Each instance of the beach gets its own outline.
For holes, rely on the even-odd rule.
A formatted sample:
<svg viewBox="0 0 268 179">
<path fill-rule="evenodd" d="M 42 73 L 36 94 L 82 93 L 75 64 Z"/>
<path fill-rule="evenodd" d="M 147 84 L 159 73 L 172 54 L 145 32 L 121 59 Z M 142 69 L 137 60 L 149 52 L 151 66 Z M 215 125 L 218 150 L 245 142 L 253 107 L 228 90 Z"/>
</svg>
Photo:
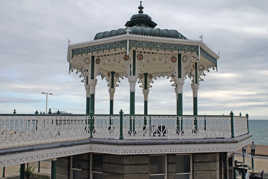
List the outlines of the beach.
<svg viewBox="0 0 268 179">
<path fill-rule="evenodd" d="M 256 145 L 256 151 L 254 159 L 254 164 L 255 172 L 261 172 L 263 170 L 264 172 L 267 176 L 268 178 L 268 146 L 266 145 Z M 251 162 L 251 157 L 250 153 L 251 149 L 249 144 L 247 147 L 247 153 L 245 161 L 247 165 L 251 168 L 252 167 Z M 242 156 L 242 151 L 240 150 L 235 156 L 235 160 L 242 161 L 243 161 Z"/>
</svg>

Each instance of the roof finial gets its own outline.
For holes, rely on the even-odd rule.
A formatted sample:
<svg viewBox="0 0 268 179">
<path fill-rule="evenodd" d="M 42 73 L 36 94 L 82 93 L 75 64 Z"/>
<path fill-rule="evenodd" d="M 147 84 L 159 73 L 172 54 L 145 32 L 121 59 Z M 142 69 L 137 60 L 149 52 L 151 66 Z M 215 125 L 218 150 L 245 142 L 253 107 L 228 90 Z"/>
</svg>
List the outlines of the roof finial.
<svg viewBox="0 0 268 179">
<path fill-rule="evenodd" d="M 139 13 L 143 13 L 144 6 L 143 8 L 142 3 L 142 1 L 140 1 L 140 6 L 138 7 L 139 11 Z"/>
</svg>

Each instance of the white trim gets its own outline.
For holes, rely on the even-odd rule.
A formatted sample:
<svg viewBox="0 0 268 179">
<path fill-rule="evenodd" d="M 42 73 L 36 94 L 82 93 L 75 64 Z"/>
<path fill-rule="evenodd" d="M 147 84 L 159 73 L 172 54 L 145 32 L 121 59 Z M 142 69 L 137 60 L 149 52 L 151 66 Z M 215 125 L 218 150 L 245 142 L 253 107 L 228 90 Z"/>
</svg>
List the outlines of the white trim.
<svg viewBox="0 0 268 179">
<path fill-rule="evenodd" d="M 3 155 L 0 156 L 0 167 L 6 166 L 19 165 L 17 164 L 27 163 L 57 158 L 75 155 L 87 153 L 100 153 L 104 154 L 125 155 L 149 155 L 172 154 L 181 154 L 204 153 L 227 152 L 234 152 L 240 149 L 251 142 L 250 138 L 246 139 L 237 143 L 227 143 L 217 144 L 213 143 L 209 144 L 181 144 L 159 145 L 118 145 L 96 144 L 91 144 L 81 145 L 69 147 L 65 147 L 53 149 L 49 149 L 37 151 L 26 152 Z"/>
<path fill-rule="evenodd" d="M 207 45 L 203 42 L 199 40 L 187 40 L 170 38 L 160 37 L 148 36 L 138 35 L 128 34 L 124 34 L 122 35 L 116 36 L 102 39 L 90 41 L 88 41 L 80 43 L 70 44 L 68 47 L 69 49 L 86 47 L 90 46 L 99 45 L 103 44 L 108 43 L 125 40 L 129 41 L 130 40 L 134 40 L 152 42 L 158 42 L 165 43 L 178 44 L 187 45 L 198 46 L 202 48 L 209 54 L 214 57 L 214 58 L 219 59 L 219 57 L 214 51 L 207 47 Z"/>
</svg>

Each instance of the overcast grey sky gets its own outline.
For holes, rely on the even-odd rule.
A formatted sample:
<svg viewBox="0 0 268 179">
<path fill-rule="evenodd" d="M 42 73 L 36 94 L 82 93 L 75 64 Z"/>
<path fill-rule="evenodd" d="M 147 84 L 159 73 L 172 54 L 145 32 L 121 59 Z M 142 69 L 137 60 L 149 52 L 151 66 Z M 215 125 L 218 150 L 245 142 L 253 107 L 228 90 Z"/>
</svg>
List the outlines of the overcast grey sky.
<svg viewBox="0 0 268 179">
<path fill-rule="evenodd" d="M 68 38 L 73 43 L 92 40 L 97 32 L 121 28 L 130 17 L 137 12 L 138 0 L 127 1 L 123 0 L 112 1 L 108 0 L 48 0 L 44 1 L 30 0 L 0 0 L 0 113 L 11 113 L 15 107 L 18 113 L 32 113 L 36 110 L 45 111 L 45 98 L 39 92 L 49 90 L 55 94 L 49 98 L 49 106 L 54 110 L 61 110 L 76 113 L 85 113 L 85 91 L 83 85 L 75 74 L 68 74 L 68 64 L 66 58 L 67 44 Z M 203 0 L 198 1 L 180 0 L 144 0 L 144 12 L 150 15 L 160 28 L 176 29 L 187 37 L 196 41 L 202 33 L 205 43 L 216 52 L 220 52 L 220 58 L 218 64 L 218 72 L 208 73 L 205 81 L 201 82 L 199 93 L 199 114 L 228 114 L 232 109 L 236 114 L 240 112 L 247 113 L 254 118 L 267 118 L 268 114 L 268 59 L 266 55 L 268 51 L 268 0 L 262 0 Z M 175 114 L 175 92 L 168 79 L 162 79 L 155 82 L 149 96 L 149 113 Z M 109 96 L 106 82 L 99 79 L 96 92 L 96 113 L 109 113 Z M 129 88 L 127 80 L 123 80 L 116 92 L 115 99 L 115 112 L 122 108 L 127 114 L 129 110 Z M 184 91 L 184 114 L 192 114 L 192 93 L 189 80 L 186 80 Z M 142 90 L 136 86 L 136 113 L 143 113 L 143 99 Z"/>
</svg>

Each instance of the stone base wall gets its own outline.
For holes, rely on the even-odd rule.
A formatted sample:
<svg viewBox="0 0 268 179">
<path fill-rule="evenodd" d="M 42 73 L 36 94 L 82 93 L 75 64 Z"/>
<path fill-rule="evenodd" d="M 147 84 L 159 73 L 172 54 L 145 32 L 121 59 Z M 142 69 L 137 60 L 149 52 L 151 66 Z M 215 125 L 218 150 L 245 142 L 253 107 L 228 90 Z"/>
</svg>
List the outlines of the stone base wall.
<svg viewBox="0 0 268 179">
<path fill-rule="evenodd" d="M 219 162 L 218 153 L 210 154 L 194 154 L 192 158 L 193 166 L 193 179 L 218 179 L 219 171 Z"/>
<path fill-rule="evenodd" d="M 188 171 L 188 167 L 182 165 L 186 165 L 190 167 L 189 173 L 182 177 L 186 179 L 226 179 L 228 160 L 226 160 L 226 153 L 203 153 L 201 154 L 184 154 L 188 160 L 184 160 L 184 162 L 178 164 L 181 158 L 176 158 L 177 154 L 167 155 L 158 155 L 160 156 L 155 163 L 160 161 L 161 165 L 157 166 L 153 163 L 155 158 L 149 155 L 125 156 L 116 155 L 96 154 L 86 154 L 63 158 L 58 159 L 56 163 L 57 169 L 57 179 L 131 179 L 151 179 L 155 178 L 152 171 L 157 171 L 159 166 L 164 175 L 157 177 L 157 179 L 176 179 L 176 173 L 178 176 L 178 170 L 184 169 Z"/>
</svg>

